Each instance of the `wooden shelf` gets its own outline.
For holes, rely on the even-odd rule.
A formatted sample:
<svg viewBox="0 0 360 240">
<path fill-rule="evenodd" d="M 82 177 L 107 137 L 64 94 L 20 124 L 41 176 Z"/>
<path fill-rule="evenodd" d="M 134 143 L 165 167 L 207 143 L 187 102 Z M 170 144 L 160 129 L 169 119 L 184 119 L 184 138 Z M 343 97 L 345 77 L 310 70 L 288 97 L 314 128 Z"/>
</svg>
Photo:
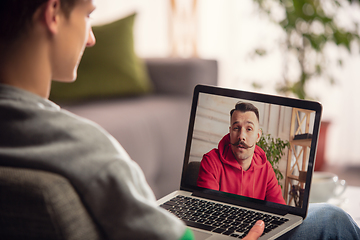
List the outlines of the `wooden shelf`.
<svg viewBox="0 0 360 240">
<path fill-rule="evenodd" d="M 299 176 L 292 175 L 288 175 L 287 178 L 294 180 L 300 181 L 299 180 Z"/>
<path fill-rule="evenodd" d="M 312 140 L 310 139 L 300 139 L 298 140 L 290 140 L 290 144 L 296 145 L 304 147 L 310 147 L 311 145 Z"/>
<path fill-rule="evenodd" d="M 312 140 L 312 134 L 310 130 L 310 116 L 312 111 L 294 108 L 293 107 L 292 114 L 292 118 L 290 128 L 290 146 L 288 155 L 287 170 L 285 178 L 285 200 L 289 205 L 294 199 L 289 196 L 289 192 L 293 185 L 298 185 L 302 190 L 305 186 L 307 166 L 308 156 L 309 150 L 311 146 Z M 294 173 L 298 173 L 300 175 L 294 175 Z"/>
</svg>

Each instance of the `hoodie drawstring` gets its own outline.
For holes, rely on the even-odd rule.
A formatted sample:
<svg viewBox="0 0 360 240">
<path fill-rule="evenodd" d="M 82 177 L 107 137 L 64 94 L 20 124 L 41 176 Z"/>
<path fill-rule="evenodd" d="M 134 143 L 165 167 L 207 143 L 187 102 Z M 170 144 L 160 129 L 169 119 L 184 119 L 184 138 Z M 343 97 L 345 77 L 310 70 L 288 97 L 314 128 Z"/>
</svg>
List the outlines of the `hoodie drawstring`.
<svg viewBox="0 0 360 240">
<path fill-rule="evenodd" d="M 240 194 L 243 195 L 242 189 L 243 183 L 244 182 L 243 179 L 243 170 L 241 170 L 241 176 L 240 189 Z"/>
<path fill-rule="evenodd" d="M 254 175 L 256 174 L 252 174 L 253 182 L 253 187 L 252 191 L 253 189 L 252 195 L 254 198 L 255 194 L 254 192 L 256 191 L 254 190 L 255 188 L 255 176 Z"/>
</svg>

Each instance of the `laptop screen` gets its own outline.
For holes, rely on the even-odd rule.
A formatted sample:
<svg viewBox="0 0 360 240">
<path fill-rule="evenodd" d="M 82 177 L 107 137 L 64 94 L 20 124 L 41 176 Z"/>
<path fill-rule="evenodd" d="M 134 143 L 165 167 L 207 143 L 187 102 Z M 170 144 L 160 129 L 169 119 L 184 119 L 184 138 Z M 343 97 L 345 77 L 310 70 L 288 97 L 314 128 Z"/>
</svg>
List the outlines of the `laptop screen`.
<svg viewBox="0 0 360 240">
<path fill-rule="evenodd" d="M 224 198 L 233 199 L 241 204 L 245 202 L 303 213 L 307 211 L 310 183 L 313 170 L 315 153 L 321 114 L 321 105 L 316 102 L 294 99 L 262 94 L 199 85 L 195 88 L 186 149 L 182 180 L 181 186 L 183 189 L 222 194 Z"/>
</svg>

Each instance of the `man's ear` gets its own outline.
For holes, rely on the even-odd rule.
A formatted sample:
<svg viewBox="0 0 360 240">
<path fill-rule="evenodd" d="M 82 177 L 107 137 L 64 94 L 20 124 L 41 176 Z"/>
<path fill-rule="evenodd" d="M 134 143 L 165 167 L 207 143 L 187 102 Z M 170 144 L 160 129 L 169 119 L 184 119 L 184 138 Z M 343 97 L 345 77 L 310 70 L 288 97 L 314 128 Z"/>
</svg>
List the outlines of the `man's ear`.
<svg viewBox="0 0 360 240">
<path fill-rule="evenodd" d="M 258 133 L 258 137 L 256 142 L 259 142 L 262 135 L 262 130 L 263 129 L 259 128 Z"/>
<path fill-rule="evenodd" d="M 44 18 L 45 24 L 47 28 L 50 32 L 54 34 L 58 32 L 58 30 L 59 20 L 61 12 L 60 0 L 48 0 L 46 4 L 45 5 L 44 14 Z"/>
</svg>

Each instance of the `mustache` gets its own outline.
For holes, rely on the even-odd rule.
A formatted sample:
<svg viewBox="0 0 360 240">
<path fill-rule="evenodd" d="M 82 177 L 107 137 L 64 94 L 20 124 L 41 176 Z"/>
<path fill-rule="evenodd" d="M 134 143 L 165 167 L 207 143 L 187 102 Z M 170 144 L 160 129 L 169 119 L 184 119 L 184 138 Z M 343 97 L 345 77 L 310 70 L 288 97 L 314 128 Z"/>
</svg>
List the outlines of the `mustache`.
<svg viewBox="0 0 360 240">
<path fill-rule="evenodd" d="M 230 144 L 234 146 L 239 146 L 239 145 L 246 149 L 251 148 L 256 144 L 251 145 L 247 145 L 244 141 L 240 140 L 236 141 L 238 142 L 232 143 Z"/>
</svg>

